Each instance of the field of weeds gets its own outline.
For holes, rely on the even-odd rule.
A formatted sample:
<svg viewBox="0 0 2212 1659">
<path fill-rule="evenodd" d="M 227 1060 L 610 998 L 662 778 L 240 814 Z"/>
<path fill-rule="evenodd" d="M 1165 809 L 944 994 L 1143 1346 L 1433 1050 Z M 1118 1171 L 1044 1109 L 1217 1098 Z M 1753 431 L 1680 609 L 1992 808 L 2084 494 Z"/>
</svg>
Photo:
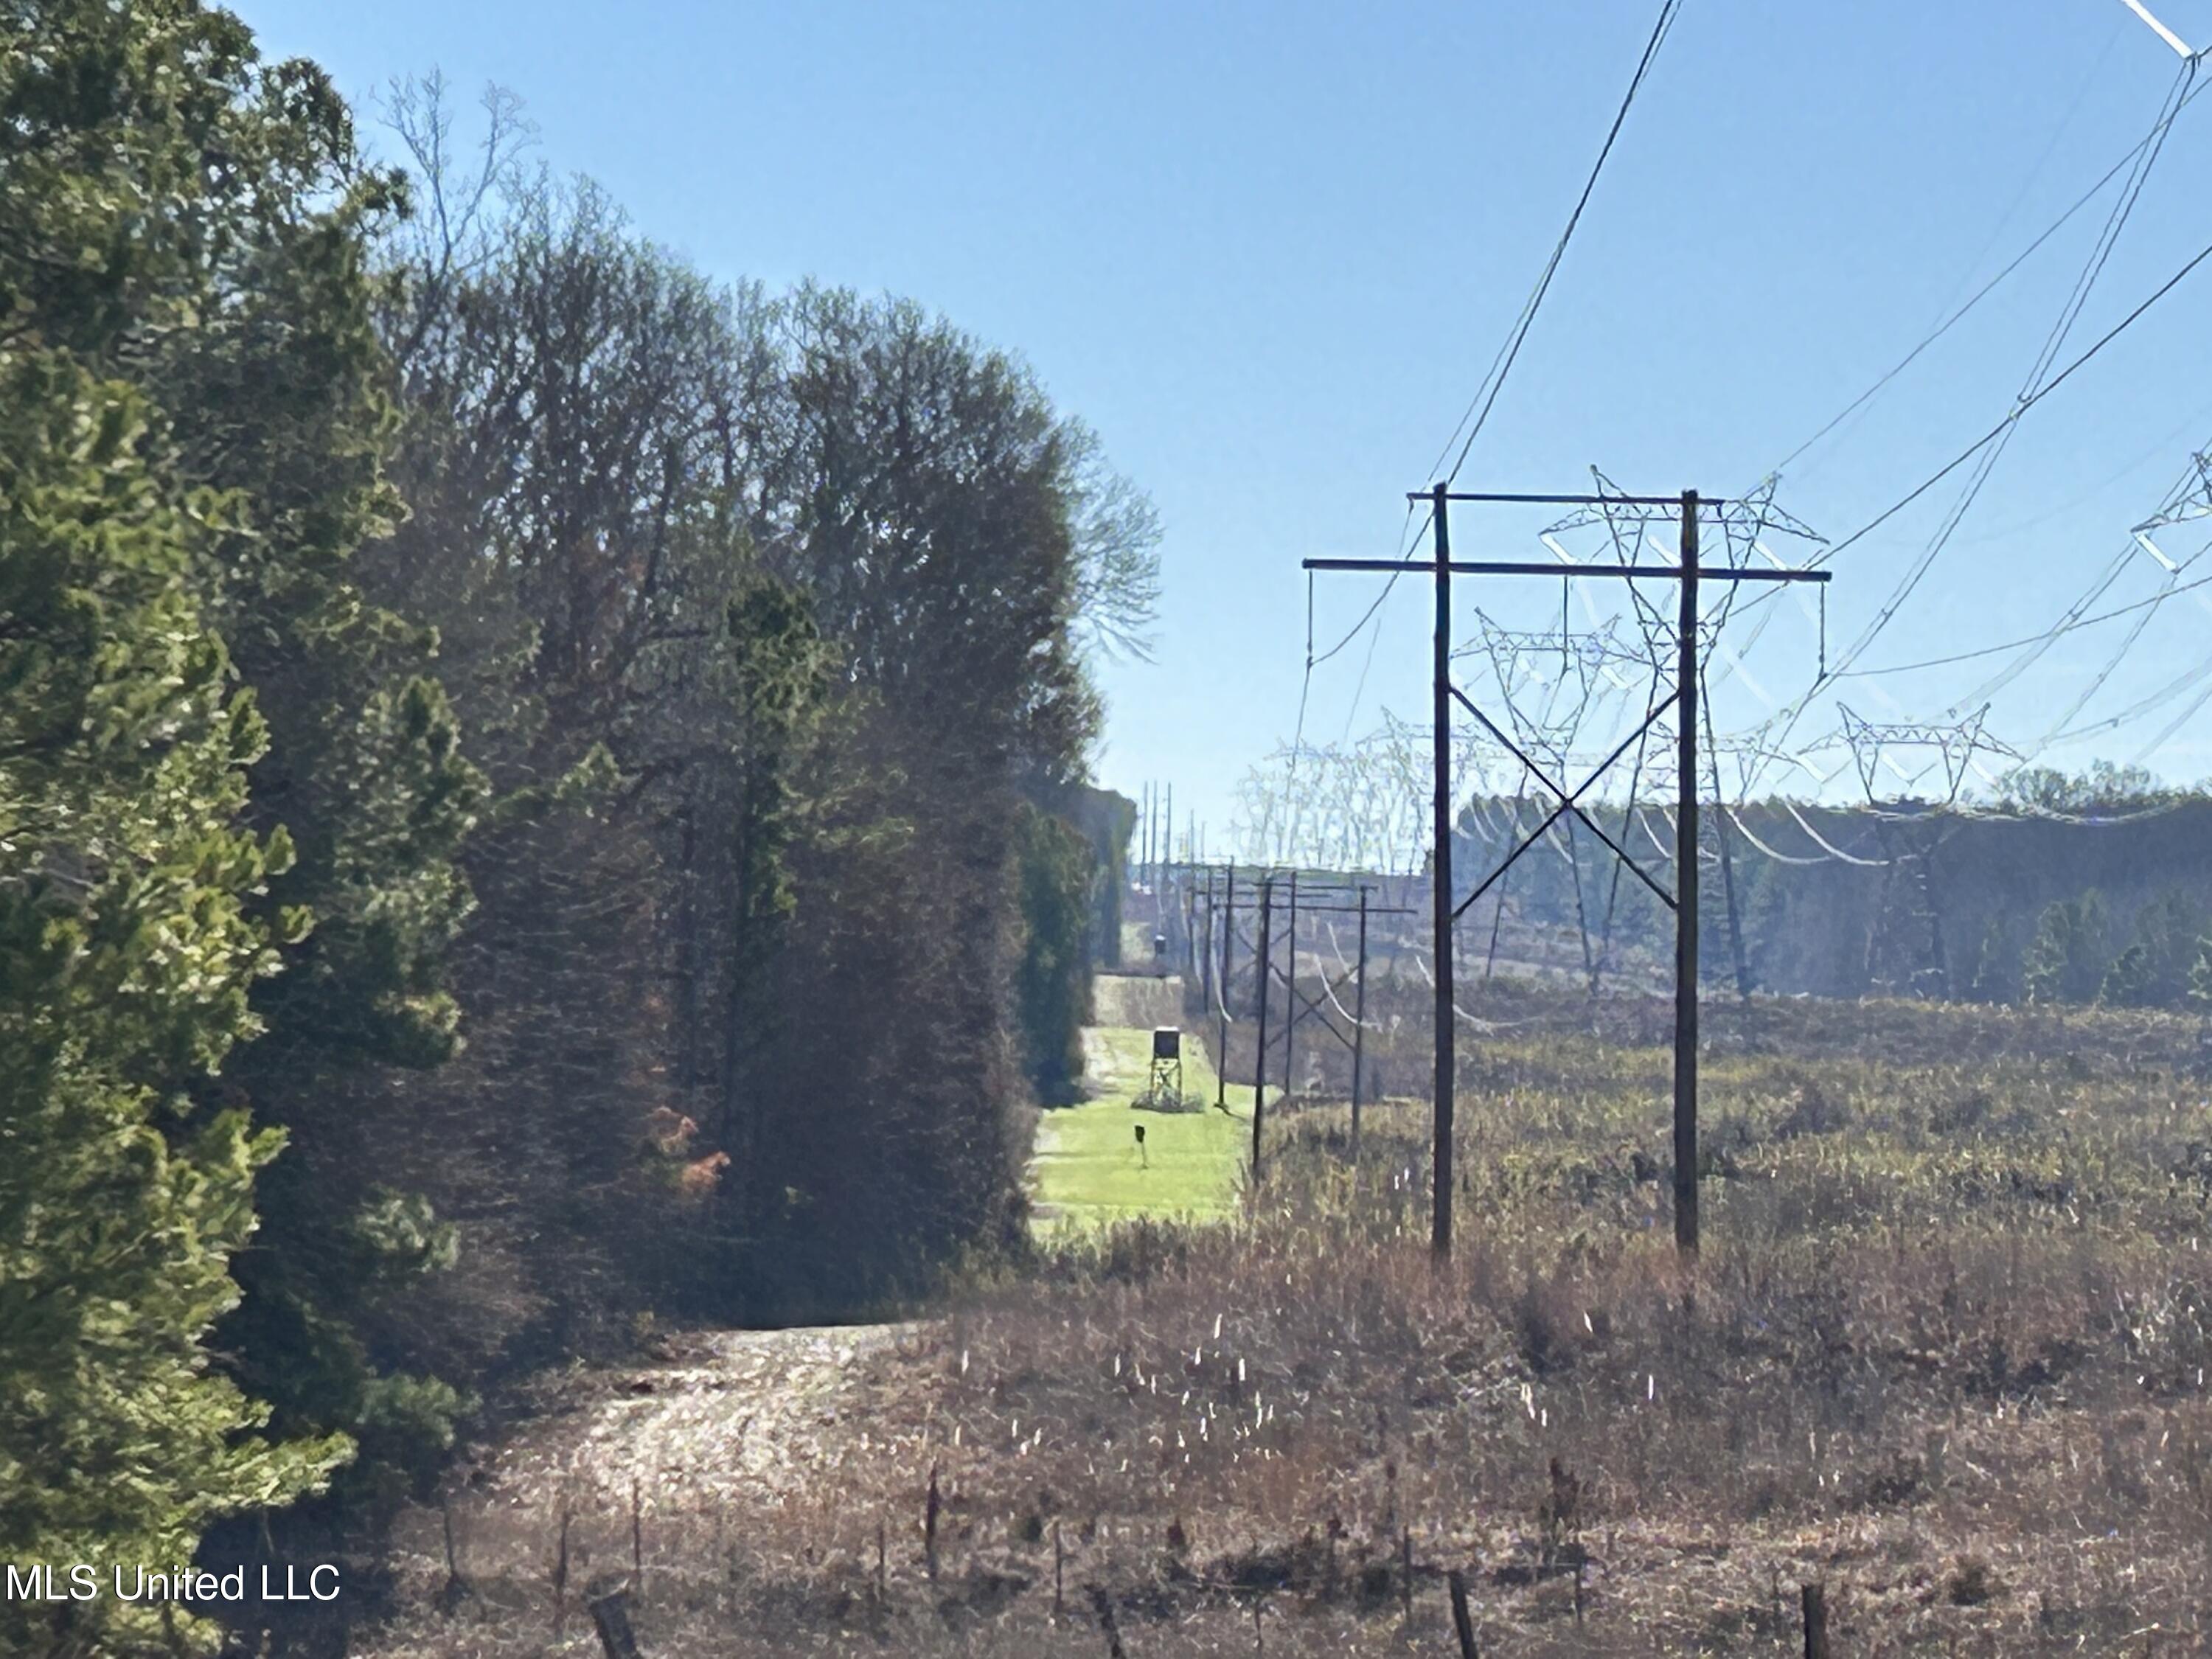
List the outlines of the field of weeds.
<svg viewBox="0 0 2212 1659">
<path fill-rule="evenodd" d="M 2199 1653 L 2212 1590 L 2211 1115 L 2192 1021 L 2076 1014 L 2060 1025 L 1989 1011 L 1775 1003 L 1707 1061 L 1705 1250 L 1693 1273 L 1676 1261 L 1667 1210 L 1665 1050 L 1626 1033 L 1526 1029 L 1465 1051 L 1458 1251 L 1441 1270 L 1427 1254 L 1426 1110 L 1394 1103 L 1370 1112 L 1356 1162 L 1341 1108 L 1288 1109 L 1266 1182 L 1231 1224 L 1118 1229 L 974 1284 L 940 1317 L 854 1352 L 782 1411 L 773 1364 L 744 1377 L 711 1352 L 599 1380 L 482 1462 L 449 1504 L 462 1588 L 451 1588 L 438 1511 L 412 1516 L 394 1580 L 400 1614 L 355 1650 L 382 1656 L 597 1652 L 581 1597 L 643 1573 L 630 1608 L 647 1656 L 815 1653 L 1188 1655 L 1456 1652 L 1444 1575 L 1462 1573 L 1483 1655 L 1798 1652 L 1798 1586 L 1825 1584 L 1837 1654 Z M 624 1433 L 639 1401 L 691 1431 Z M 553 1589 L 563 1513 L 569 1540 L 566 1590 Z"/>
</svg>

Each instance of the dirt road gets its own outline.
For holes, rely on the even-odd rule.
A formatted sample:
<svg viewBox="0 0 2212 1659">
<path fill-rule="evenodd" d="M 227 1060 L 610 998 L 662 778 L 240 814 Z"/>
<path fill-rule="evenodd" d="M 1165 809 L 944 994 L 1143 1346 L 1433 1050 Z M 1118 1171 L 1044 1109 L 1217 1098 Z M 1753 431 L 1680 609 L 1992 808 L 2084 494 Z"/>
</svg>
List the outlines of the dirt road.
<svg viewBox="0 0 2212 1659">
<path fill-rule="evenodd" d="M 927 1346 L 928 1326 L 903 1324 L 682 1334 L 660 1361 L 575 1376 L 542 1413 L 508 1430 L 462 1478 L 445 1507 L 415 1507 L 400 1519 L 390 1557 L 397 1618 L 357 1638 L 351 1651 L 372 1659 L 453 1650 L 456 1635 L 466 1632 L 468 1652 L 484 1656 L 544 1652 L 565 1528 L 570 1607 L 594 1588 L 631 1577 L 637 1567 L 688 1597 L 685 1582 L 711 1575 L 737 1540 L 827 1531 L 817 1510 L 835 1504 L 840 1467 L 896 1432 L 879 1408 L 883 1376 Z M 448 1511 L 465 1595 L 448 1591 L 444 1529 Z M 571 1638 L 590 1629 L 578 1610 L 566 1622 Z"/>
</svg>

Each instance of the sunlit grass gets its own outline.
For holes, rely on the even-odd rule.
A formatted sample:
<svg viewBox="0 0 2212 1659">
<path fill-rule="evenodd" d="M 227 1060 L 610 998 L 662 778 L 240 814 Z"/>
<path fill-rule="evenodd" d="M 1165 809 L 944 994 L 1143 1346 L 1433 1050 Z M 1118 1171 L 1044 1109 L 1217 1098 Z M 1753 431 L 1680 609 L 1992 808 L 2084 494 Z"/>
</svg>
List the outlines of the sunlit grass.
<svg viewBox="0 0 2212 1659">
<path fill-rule="evenodd" d="M 1242 1164 L 1249 1152 L 1251 1090 L 1240 1085 L 1230 1087 L 1226 1111 L 1215 1108 L 1216 1074 L 1195 1038 L 1184 1041 L 1184 1094 L 1194 1109 L 1179 1112 L 1134 1109 L 1131 1104 L 1147 1087 L 1151 1032 L 1132 1029 L 1094 1028 L 1086 1034 L 1093 1098 L 1080 1105 L 1042 1113 L 1031 1176 L 1036 1228 L 1044 1237 L 1139 1218 L 1220 1219 L 1235 1212 Z M 1146 1133 L 1141 1152 L 1133 1132 L 1140 1126 Z"/>
</svg>

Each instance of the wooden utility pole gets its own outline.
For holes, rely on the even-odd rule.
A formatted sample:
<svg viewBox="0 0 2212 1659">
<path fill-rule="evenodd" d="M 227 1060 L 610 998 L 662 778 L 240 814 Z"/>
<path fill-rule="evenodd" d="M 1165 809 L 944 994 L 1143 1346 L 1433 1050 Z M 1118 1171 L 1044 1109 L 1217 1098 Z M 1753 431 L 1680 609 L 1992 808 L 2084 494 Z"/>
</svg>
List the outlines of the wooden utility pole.
<svg viewBox="0 0 2212 1659">
<path fill-rule="evenodd" d="M 1294 865 L 1290 874 L 1288 905 L 1288 969 L 1286 975 L 1286 1009 L 1284 1030 L 1285 1053 L 1282 1085 L 1279 1098 L 1288 1099 L 1294 1091 L 1293 1062 L 1297 1012 L 1296 980 L 1297 961 L 1298 872 Z"/>
<path fill-rule="evenodd" d="M 1137 872 L 1130 884 L 1132 891 L 1150 891 L 1152 885 L 1152 785 L 1145 782 L 1139 790 L 1145 801 L 1137 809 Z M 1150 940 L 1146 940 L 1140 960 L 1151 960 L 1152 951 Z M 1129 921 L 1137 921 L 1137 915 L 1145 915 L 1140 908 Z"/>
<path fill-rule="evenodd" d="M 1698 1249 L 1697 1096 L 1698 925 L 1698 865 L 1697 736 L 1698 583 L 1698 493 L 1692 489 L 1681 495 L 1680 565 L 1678 578 L 1678 806 L 1676 834 L 1675 1014 L 1673 1113 L 1674 1232 L 1678 1250 L 1692 1255 Z"/>
<path fill-rule="evenodd" d="M 1433 560 L 1307 558 L 1305 569 L 1398 573 L 1432 569 L 1435 584 L 1433 727 L 1435 785 L 1431 872 L 1434 907 L 1435 1057 L 1432 1249 L 1447 1256 L 1451 1243 L 1454 978 L 1453 927 L 1459 916 L 1504 878 L 1515 861 L 1571 816 L 1676 913 L 1676 1005 L 1674 1117 L 1676 1243 L 1686 1255 L 1698 1249 L 1697 1091 L 1698 833 L 1697 757 L 1698 617 L 1700 581 L 1826 582 L 1827 570 L 1700 567 L 1697 520 L 1703 502 L 1694 490 L 1673 497 L 1468 493 L 1437 485 L 1408 497 L 1431 502 Z M 1679 585 L 1677 686 L 1648 710 L 1641 724 L 1571 792 L 1449 681 L 1450 577 L 1454 574 L 1677 581 Z M 1565 564 L 1510 561 L 1452 562 L 1449 556 L 1449 501 L 1679 509 L 1682 545 L 1680 564 Z M 1454 699 L 1557 800 L 1557 805 L 1456 905 L 1453 904 L 1450 703 Z M 1668 892 L 1591 814 L 1581 799 L 1671 707 L 1678 718 L 1677 891 Z"/>
<path fill-rule="evenodd" d="M 1172 827 L 1172 783 L 1164 787 L 1164 799 L 1158 848 L 1160 863 L 1156 890 L 1162 896 L 1159 902 L 1160 915 L 1157 931 L 1166 933 L 1170 911 L 1165 896 L 1173 874 Z"/>
<path fill-rule="evenodd" d="M 1434 1048 L 1431 1251 L 1440 1260 L 1448 1257 L 1451 1249 L 1455 1057 L 1452 884 L 1452 782 L 1450 774 L 1450 682 L 1451 574 L 1447 484 L 1437 483 L 1431 490 L 1434 560 L 1433 719 L 1433 844 L 1431 863 L 1433 911 Z"/>
<path fill-rule="evenodd" d="M 1360 1151 L 1360 1134 L 1364 1051 L 1364 985 L 1367 955 L 1368 890 L 1364 884 L 1359 890 L 1358 950 L 1353 1029 L 1353 1048 L 1351 1103 L 1351 1137 L 1352 1155 L 1356 1160 Z"/>
<path fill-rule="evenodd" d="M 1183 873 L 1186 878 L 1178 884 L 1182 890 L 1182 953 L 1186 976 L 1183 994 L 1187 997 L 1194 981 L 1200 978 L 1200 948 L 1198 943 L 1196 922 L 1197 896 L 1194 866 L 1185 866 Z"/>
<path fill-rule="evenodd" d="M 1271 958 L 1272 877 L 1261 878 L 1261 924 L 1255 968 L 1256 1020 L 1252 1129 L 1251 1168 L 1253 1183 L 1256 1188 L 1262 1175 L 1262 1124 L 1265 1090 L 1265 1068 L 1269 1000 L 1267 983 Z"/>
<path fill-rule="evenodd" d="M 1217 1071 L 1217 1105 L 1226 1110 L 1225 1080 L 1230 1066 L 1228 1000 L 1231 984 L 1236 901 L 1235 888 L 1235 866 L 1233 860 L 1225 866 L 1224 894 L 1219 974 L 1216 998 L 1218 1019 L 1218 1064 Z"/>
<path fill-rule="evenodd" d="M 1212 994 L 1213 937 L 1218 909 L 1214 871 L 1209 866 L 1203 866 L 1206 878 L 1204 896 L 1205 924 L 1202 939 L 1194 932 L 1193 949 L 1195 954 L 1195 973 L 1201 1008 L 1210 1011 Z M 1194 866 L 1193 874 L 1194 890 L 1196 870 Z"/>
</svg>

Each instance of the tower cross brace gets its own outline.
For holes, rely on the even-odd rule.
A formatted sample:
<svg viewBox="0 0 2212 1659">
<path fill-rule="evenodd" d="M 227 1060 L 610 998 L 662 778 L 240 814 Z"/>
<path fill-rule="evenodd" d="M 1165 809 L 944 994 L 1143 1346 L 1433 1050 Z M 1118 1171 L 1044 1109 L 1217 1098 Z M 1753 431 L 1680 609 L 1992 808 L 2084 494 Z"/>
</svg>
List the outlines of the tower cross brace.
<svg viewBox="0 0 2212 1659">
<path fill-rule="evenodd" d="M 1689 1256 L 1698 1248 L 1697 1124 L 1698 798 L 1698 592 L 1701 580 L 1826 583 L 1832 573 L 1811 568 L 1700 568 L 1698 538 L 1701 506 L 1726 509 L 1727 501 L 1704 502 L 1693 489 L 1677 497 L 1456 492 L 1438 483 L 1407 498 L 1430 502 L 1433 556 L 1431 560 L 1305 559 L 1307 571 L 1431 572 L 1434 585 L 1432 715 L 1434 780 L 1431 871 L 1436 1007 L 1432 1144 L 1432 1250 L 1440 1260 L 1450 1255 L 1454 1183 L 1452 1170 L 1455 1079 L 1452 929 L 1460 910 L 1452 898 L 1451 836 L 1454 814 L 1450 774 L 1452 704 L 1460 702 L 1539 778 L 1560 803 L 1553 817 L 1571 812 L 1595 830 L 1577 799 L 1626 749 L 1619 750 L 1571 794 L 1508 738 L 1451 680 L 1451 579 L 1455 574 L 1665 580 L 1678 585 L 1677 682 L 1672 695 L 1646 715 L 1646 728 L 1670 704 L 1678 714 L 1676 885 L 1670 896 L 1601 830 L 1599 837 L 1669 904 L 1676 918 L 1674 1081 L 1674 1229 L 1678 1249 Z M 1680 564 L 1565 565 L 1528 561 L 1454 561 L 1449 548 L 1449 511 L 1451 503 L 1678 507 L 1680 529 Z M 1504 861 L 1508 866 L 1532 844 L 1525 840 Z"/>
</svg>

